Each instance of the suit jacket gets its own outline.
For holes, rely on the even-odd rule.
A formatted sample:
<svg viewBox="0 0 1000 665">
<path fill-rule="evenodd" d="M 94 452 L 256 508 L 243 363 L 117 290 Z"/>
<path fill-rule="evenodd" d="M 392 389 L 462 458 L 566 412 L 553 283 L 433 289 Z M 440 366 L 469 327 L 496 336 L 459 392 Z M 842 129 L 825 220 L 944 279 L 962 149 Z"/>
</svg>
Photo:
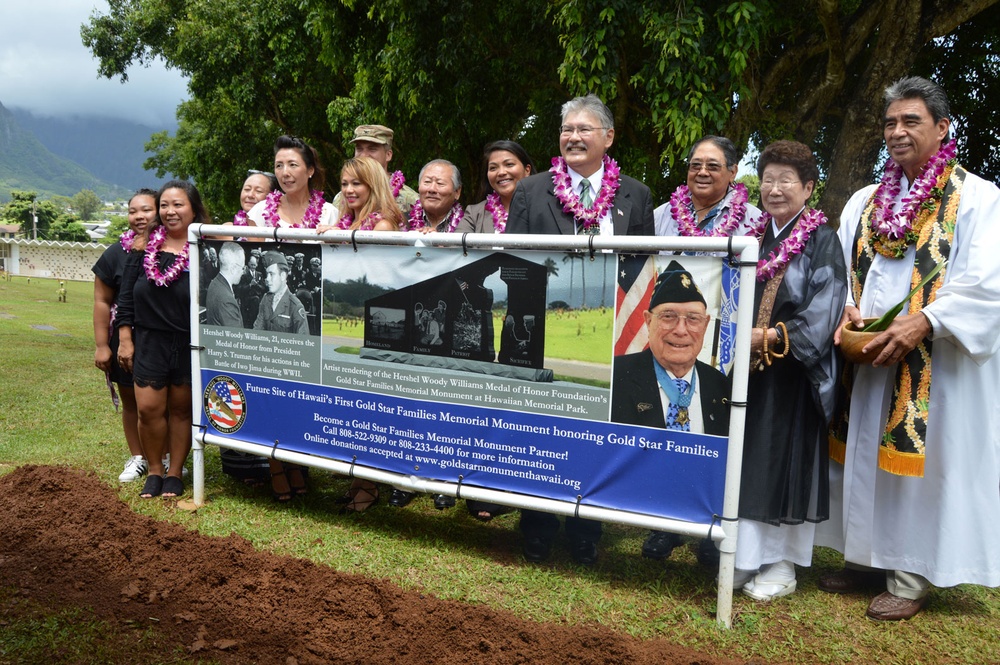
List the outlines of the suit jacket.
<svg viewBox="0 0 1000 665">
<path fill-rule="evenodd" d="M 207 323 L 213 325 L 233 327 L 243 327 L 244 323 L 239 304 L 234 295 L 232 286 L 220 272 L 212 281 L 209 286 L 206 297 Z"/>
<path fill-rule="evenodd" d="M 494 223 L 492 214 L 485 210 L 485 200 L 467 207 L 463 218 L 456 228 L 455 233 L 462 233 L 469 232 L 474 233 L 495 233 Z"/>
<path fill-rule="evenodd" d="M 575 234 L 575 223 L 573 217 L 562 210 L 562 206 L 555 196 L 551 172 L 547 171 L 519 180 L 512 199 L 506 233 L 554 234 Z M 650 190 L 635 179 L 623 175 L 610 212 L 615 235 L 654 235 L 653 208 Z"/>
<path fill-rule="evenodd" d="M 611 422 L 661 428 L 665 428 L 665 420 L 651 352 L 648 348 L 641 352 L 615 357 L 613 374 Z M 700 361 L 696 361 L 696 368 L 705 434 L 727 436 L 729 428 L 729 405 L 730 383 L 726 376 L 714 368 Z"/>
</svg>

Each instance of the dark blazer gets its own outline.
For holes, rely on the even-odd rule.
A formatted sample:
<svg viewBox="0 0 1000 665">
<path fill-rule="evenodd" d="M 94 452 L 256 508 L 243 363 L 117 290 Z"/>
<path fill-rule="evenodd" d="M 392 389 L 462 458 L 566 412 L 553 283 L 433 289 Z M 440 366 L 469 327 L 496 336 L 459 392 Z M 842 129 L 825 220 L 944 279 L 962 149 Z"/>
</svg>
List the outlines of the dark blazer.
<svg viewBox="0 0 1000 665">
<path fill-rule="evenodd" d="M 220 272 L 212 281 L 209 286 L 206 299 L 207 323 L 213 325 L 233 327 L 243 327 L 244 323 L 240 307 L 234 295 L 232 287 Z"/>
<path fill-rule="evenodd" d="M 611 422 L 661 428 L 666 426 L 654 368 L 652 353 L 648 348 L 642 352 L 615 357 L 613 374 Z M 706 434 L 727 436 L 729 428 L 729 405 L 730 383 L 728 378 L 716 369 L 700 361 L 696 361 L 696 370 L 702 409 L 702 417 Z"/>
<path fill-rule="evenodd" d="M 506 233 L 554 234 L 575 234 L 574 221 L 571 215 L 563 212 L 562 207 L 555 195 L 551 172 L 547 171 L 519 180 L 512 199 Z M 623 175 L 610 212 L 615 235 L 654 235 L 653 208 L 650 190 L 635 179 Z"/>
</svg>

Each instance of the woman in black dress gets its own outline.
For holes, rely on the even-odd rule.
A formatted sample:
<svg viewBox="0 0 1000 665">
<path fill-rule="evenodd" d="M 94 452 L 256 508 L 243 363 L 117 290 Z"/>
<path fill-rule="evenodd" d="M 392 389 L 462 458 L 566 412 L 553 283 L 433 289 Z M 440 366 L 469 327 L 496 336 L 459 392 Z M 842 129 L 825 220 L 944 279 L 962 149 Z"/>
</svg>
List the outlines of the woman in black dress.
<svg viewBox="0 0 1000 665">
<path fill-rule="evenodd" d="M 190 182 L 174 180 L 164 184 L 157 196 L 157 218 L 135 242 L 125 270 L 117 324 L 120 332 L 119 361 L 124 369 L 133 371 L 140 440 L 149 465 L 149 475 L 140 496 L 147 498 L 158 496 L 175 497 L 183 494 L 182 470 L 191 445 L 191 392 L 189 262 L 188 226 L 193 223 L 207 222 L 209 218 L 197 190 Z M 166 453 L 170 453 L 170 470 L 164 470 L 163 459 Z"/>
<path fill-rule="evenodd" d="M 847 292 L 844 257 L 834 229 L 827 225 L 823 212 L 806 207 L 819 175 L 811 149 L 795 141 L 776 141 L 765 148 L 758 159 L 763 215 L 755 231 L 761 243 L 755 297 L 755 326 L 751 338 L 751 360 L 739 512 L 739 537 L 736 556 L 737 582 L 745 581 L 744 594 L 764 602 L 796 591 L 795 565 L 810 566 L 816 523 L 829 518 L 828 456 L 826 426 L 832 416 L 836 373 L 832 339 L 842 314 Z"/>
<path fill-rule="evenodd" d="M 117 356 L 119 343 L 118 331 L 114 321 L 127 257 L 134 241 L 156 217 L 156 192 L 150 189 L 139 189 L 128 202 L 128 218 L 129 230 L 122 234 L 121 238 L 106 249 L 92 268 L 95 275 L 93 319 L 95 342 L 95 366 L 105 372 L 107 382 L 116 408 L 120 406 L 124 433 L 130 456 L 119 478 L 119 482 L 131 482 L 145 475 L 148 469 L 138 435 L 138 417 L 132 375 L 120 367 Z M 114 388 L 117 384 L 117 399 Z"/>
</svg>

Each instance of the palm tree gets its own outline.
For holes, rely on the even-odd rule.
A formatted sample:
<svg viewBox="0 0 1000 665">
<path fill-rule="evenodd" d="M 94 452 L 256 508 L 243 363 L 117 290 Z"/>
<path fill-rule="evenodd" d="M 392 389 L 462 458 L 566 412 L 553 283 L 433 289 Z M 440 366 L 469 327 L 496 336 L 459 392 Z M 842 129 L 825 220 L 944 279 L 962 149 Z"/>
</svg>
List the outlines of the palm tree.
<svg viewBox="0 0 1000 665">
<path fill-rule="evenodd" d="M 555 262 L 551 257 L 547 257 L 543 263 L 546 269 L 547 276 L 557 276 L 559 268 Z"/>
<path fill-rule="evenodd" d="M 570 291 L 568 300 L 572 308 L 573 306 L 573 293 L 574 277 L 575 255 L 572 253 L 567 253 L 562 260 L 563 263 L 569 262 L 571 270 L 570 285 Z"/>
</svg>

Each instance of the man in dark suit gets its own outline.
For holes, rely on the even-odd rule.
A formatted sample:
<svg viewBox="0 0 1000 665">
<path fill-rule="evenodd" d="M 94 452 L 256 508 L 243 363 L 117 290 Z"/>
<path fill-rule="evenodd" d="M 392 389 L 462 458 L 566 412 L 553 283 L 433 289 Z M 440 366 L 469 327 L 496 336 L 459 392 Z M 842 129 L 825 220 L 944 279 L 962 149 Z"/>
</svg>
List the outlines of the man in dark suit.
<svg viewBox="0 0 1000 665">
<path fill-rule="evenodd" d="M 720 371 L 696 359 L 703 345 L 710 318 L 707 314 L 705 299 L 689 273 L 676 260 L 659 275 L 644 319 L 649 333 L 649 347 L 641 352 L 615 357 L 613 373 L 611 421 L 621 423 L 724 436 L 728 434 L 729 424 L 728 398 L 730 390 L 729 381 Z M 666 559 L 681 541 L 677 534 L 652 531 L 643 544 L 643 557 L 659 560 Z M 718 554 L 711 538 L 700 542 L 698 557 L 703 563 L 717 562 Z"/>
<path fill-rule="evenodd" d="M 613 117 L 609 109 L 594 95 L 574 98 L 563 106 L 559 141 L 561 154 L 552 170 L 520 180 L 514 193 L 508 218 L 506 233 L 557 234 L 654 235 L 652 198 L 648 188 L 634 179 L 620 175 L 617 164 L 606 154 L 614 139 Z M 553 539 L 559 528 L 558 516 L 533 510 L 522 510 L 520 526 L 524 538 L 523 553 L 528 562 L 542 562 L 550 556 Z M 574 561 L 582 565 L 593 565 L 597 558 L 597 544 L 602 531 L 601 522 L 574 517 L 566 517 L 566 528 Z"/>
<path fill-rule="evenodd" d="M 561 234 L 594 233 L 604 235 L 654 235 L 653 208 L 650 190 L 643 184 L 627 176 L 619 175 L 617 164 L 606 155 L 614 140 L 613 116 L 608 108 L 593 94 L 573 99 L 563 106 L 559 141 L 561 154 L 554 169 L 524 178 L 518 184 L 512 199 L 506 233 Z"/>
<path fill-rule="evenodd" d="M 208 288 L 206 299 L 207 323 L 211 325 L 234 327 L 243 327 L 243 319 L 240 307 L 234 293 L 234 285 L 238 286 L 243 273 L 245 261 L 245 255 L 242 247 L 235 242 L 225 242 L 218 254 L 220 264 L 218 273 L 211 282 Z"/>
</svg>

